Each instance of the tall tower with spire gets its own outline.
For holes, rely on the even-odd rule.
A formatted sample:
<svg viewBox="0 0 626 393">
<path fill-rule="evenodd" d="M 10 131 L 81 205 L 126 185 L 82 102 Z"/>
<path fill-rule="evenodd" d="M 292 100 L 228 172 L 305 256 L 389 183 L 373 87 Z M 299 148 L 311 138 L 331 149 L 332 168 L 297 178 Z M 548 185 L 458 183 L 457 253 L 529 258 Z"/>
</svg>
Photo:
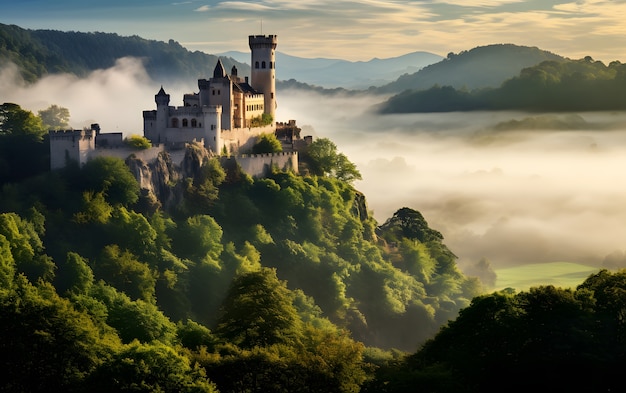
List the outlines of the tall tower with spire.
<svg viewBox="0 0 626 393">
<path fill-rule="evenodd" d="M 277 44 L 277 35 L 251 35 L 249 38 L 249 44 L 251 51 L 251 86 L 258 91 L 264 94 L 264 113 L 271 115 L 275 124 L 276 97 L 275 82 L 275 70 L 276 66 L 275 57 L 275 51 Z"/>
</svg>

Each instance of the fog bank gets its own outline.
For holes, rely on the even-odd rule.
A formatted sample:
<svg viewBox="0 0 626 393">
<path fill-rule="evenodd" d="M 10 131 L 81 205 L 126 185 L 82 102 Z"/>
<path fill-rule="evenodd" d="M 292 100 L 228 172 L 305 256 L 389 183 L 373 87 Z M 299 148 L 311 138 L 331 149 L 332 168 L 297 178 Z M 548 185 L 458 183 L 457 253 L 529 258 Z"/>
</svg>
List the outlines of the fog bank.
<svg viewBox="0 0 626 393">
<path fill-rule="evenodd" d="M 461 266 L 487 259 L 494 268 L 530 263 L 565 261 L 601 266 L 606 256 L 611 254 L 612 268 L 624 263 L 626 211 L 623 207 L 626 200 L 626 113 L 554 114 L 544 115 L 506 112 L 376 115 L 369 108 L 381 98 L 331 98 L 288 92 L 280 95 L 279 113 L 294 117 L 307 130 L 309 124 L 317 136 L 330 138 L 357 166 L 364 178 L 354 185 L 367 196 L 368 206 L 380 224 L 403 206 L 421 211 L 431 227 L 443 233 L 445 242 L 458 257 Z"/>
<path fill-rule="evenodd" d="M 35 113 L 54 104 L 70 109 L 70 127 L 76 129 L 88 127 L 93 123 L 99 123 L 103 132 L 123 132 L 126 136 L 132 134 L 143 134 L 143 124 L 142 111 L 156 109 L 154 97 L 162 85 L 150 79 L 139 59 L 129 57 L 118 60 L 113 68 L 94 71 L 83 79 L 69 74 L 56 74 L 47 76 L 32 84 L 26 84 L 19 75 L 17 67 L 11 64 L 0 67 L 0 101 L 15 103 Z M 171 98 L 171 105 L 181 106 L 183 94 L 197 90 L 196 81 L 190 81 L 189 86 L 163 86 Z"/>
<path fill-rule="evenodd" d="M 549 114 L 545 115 L 507 112 L 377 115 L 370 108 L 384 98 L 371 96 L 329 97 L 311 93 L 278 91 L 277 121 L 296 119 L 304 134 L 330 138 L 357 166 L 364 178 L 354 185 L 366 194 L 369 208 L 380 225 L 402 206 L 420 210 L 431 227 L 444 234 L 444 241 L 459 258 L 460 267 L 475 263 L 485 257 L 495 269 L 520 264 L 562 261 L 582 263 L 595 266 L 626 267 L 626 208 L 626 176 L 622 168 L 626 167 L 626 113 Z M 49 76 L 30 86 L 21 81 L 14 66 L 0 68 L 0 101 L 15 103 L 34 112 L 55 104 L 70 109 L 72 128 L 81 128 L 97 121 L 105 132 L 142 133 L 142 111 L 155 108 L 154 97 L 161 84 L 149 79 L 139 60 L 122 58 L 113 68 L 94 72 L 85 78 L 63 75 Z M 171 96 L 171 105 L 182 105 L 182 94 L 197 90 L 195 79 L 184 86 L 163 86 Z"/>
</svg>

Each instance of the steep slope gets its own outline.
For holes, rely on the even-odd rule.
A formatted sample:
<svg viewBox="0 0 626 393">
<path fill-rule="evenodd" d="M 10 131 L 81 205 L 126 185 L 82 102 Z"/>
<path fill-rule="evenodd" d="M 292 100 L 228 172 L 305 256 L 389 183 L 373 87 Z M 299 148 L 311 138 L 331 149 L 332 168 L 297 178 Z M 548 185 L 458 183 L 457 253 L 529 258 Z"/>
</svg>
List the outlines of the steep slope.
<svg viewBox="0 0 626 393">
<path fill-rule="evenodd" d="M 522 69 L 535 65 L 547 60 L 553 60 L 560 61 L 565 59 L 555 54 L 533 47 L 519 46 L 511 44 L 497 44 L 479 47 L 457 54 L 449 53 L 447 58 L 437 63 L 430 65 L 415 73 L 403 75 L 394 82 L 373 90 L 378 93 L 398 93 L 409 89 L 418 90 L 427 89 L 435 85 L 472 89 L 488 87 L 497 87 L 506 80 L 519 74 Z"/>
</svg>

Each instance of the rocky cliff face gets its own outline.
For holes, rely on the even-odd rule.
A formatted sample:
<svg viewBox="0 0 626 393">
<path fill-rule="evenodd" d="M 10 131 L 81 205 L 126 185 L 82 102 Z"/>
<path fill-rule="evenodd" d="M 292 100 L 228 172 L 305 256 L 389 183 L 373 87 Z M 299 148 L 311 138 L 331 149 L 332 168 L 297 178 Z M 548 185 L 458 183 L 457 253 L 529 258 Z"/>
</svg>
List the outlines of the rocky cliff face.
<svg viewBox="0 0 626 393">
<path fill-rule="evenodd" d="M 167 152 L 161 152 L 153 162 L 146 162 L 132 155 L 126 159 L 126 163 L 139 183 L 142 190 L 142 199 L 148 203 L 147 210 L 153 210 L 160 207 L 166 210 L 180 206 L 183 201 L 183 179 L 194 178 L 205 163 L 214 156 L 200 144 L 188 144 L 183 151 Z M 352 211 L 354 215 L 364 222 L 370 219 L 365 195 L 357 190 L 353 204 Z M 229 174 L 235 172 L 233 168 L 225 168 Z M 227 160 L 231 165 L 234 160 Z"/>
<path fill-rule="evenodd" d="M 171 154 L 167 152 L 163 152 L 158 155 L 157 159 L 152 162 L 146 162 L 132 155 L 126 159 L 126 163 L 139 183 L 142 190 L 142 197 L 152 200 L 157 200 L 160 206 L 167 210 L 181 203 L 183 198 L 181 180 L 189 177 L 193 178 L 204 163 L 212 157 L 211 153 L 199 144 L 188 144 L 185 148 L 182 160 L 178 164 L 173 161 L 172 157 L 181 154 Z"/>
</svg>

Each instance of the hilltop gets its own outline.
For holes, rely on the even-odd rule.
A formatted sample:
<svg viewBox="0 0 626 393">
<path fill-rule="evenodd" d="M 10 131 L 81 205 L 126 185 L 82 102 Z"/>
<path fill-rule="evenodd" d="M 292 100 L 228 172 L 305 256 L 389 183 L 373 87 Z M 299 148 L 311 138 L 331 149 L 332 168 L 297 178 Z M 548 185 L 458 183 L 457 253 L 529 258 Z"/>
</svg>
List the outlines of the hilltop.
<svg viewBox="0 0 626 393">
<path fill-rule="evenodd" d="M 497 87 L 506 80 L 518 75 L 524 68 L 536 65 L 547 60 L 562 61 L 563 57 L 535 47 L 521 46 L 510 44 L 495 44 L 475 48 L 457 53 L 449 53 L 446 58 L 439 62 L 427 66 L 415 73 L 403 75 L 393 82 L 370 90 L 377 93 L 399 93 L 406 90 L 421 90 L 430 88 L 435 85 L 450 86 L 459 89 L 473 89 L 489 87 Z"/>
</svg>

